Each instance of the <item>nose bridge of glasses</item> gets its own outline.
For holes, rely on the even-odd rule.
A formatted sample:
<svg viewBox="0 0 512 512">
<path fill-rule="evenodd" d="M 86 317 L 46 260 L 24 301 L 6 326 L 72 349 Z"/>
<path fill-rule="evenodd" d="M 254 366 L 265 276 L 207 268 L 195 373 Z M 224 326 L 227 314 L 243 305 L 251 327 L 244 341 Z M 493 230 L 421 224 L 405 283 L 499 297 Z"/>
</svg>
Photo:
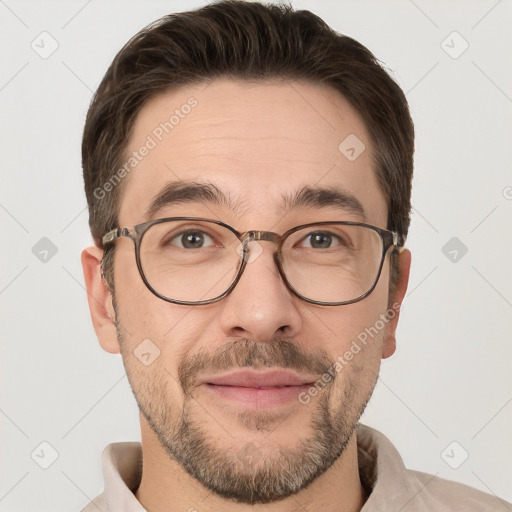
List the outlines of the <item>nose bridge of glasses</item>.
<svg viewBox="0 0 512 512">
<path fill-rule="evenodd" d="M 261 255 L 263 251 L 263 247 L 254 247 L 253 250 L 248 251 L 248 244 L 252 241 L 260 242 L 265 241 L 271 242 L 277 248 L 282 240 L 282 236 L 274 232 L 257 230 L 252 230 L 244 233 L 239 237 L 240 242 L 243 247 L 243 257 L 246 263 L 251 263 Z M 273 251 L 274 262 L 281 273 L 280 267 L 278 251 Z M 245 268 L 244 264 L 241 269 Z"/>
<path fill-rule="evenodd" d="M 280 240 L 281 240 L 281 236 L 274 232 L 255 230 L 244 232 L 241 238 L 241 242 L 246 245 L 251 241 L 269 241 L 275 244 L 279 244 Z"/>
</svg>

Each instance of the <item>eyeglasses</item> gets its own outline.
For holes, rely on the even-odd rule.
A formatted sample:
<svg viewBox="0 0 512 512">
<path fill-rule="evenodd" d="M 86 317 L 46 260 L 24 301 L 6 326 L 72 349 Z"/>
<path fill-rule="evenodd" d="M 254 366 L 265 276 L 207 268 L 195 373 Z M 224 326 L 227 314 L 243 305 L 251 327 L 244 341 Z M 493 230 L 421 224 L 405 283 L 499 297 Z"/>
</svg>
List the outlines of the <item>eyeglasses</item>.
<svg viewBox="0 0 512 512">
<path fill-rule="evenodd" d="M 213 303 L 224 298 L 234 289 L 247 265 L 260 255 L 263 250 L 262 245 L 250 242 L 269 241 L 276 245 L 274 260 L 284 282 L 295 295 L 310 303 L 329 306 L 343 305 L 357 302 L 370 294 L 378 282 L 386 254 L 390 248 L 401 248 L 405 240 L 397 233 L 367 224 L 347 221 L 311 223 L 297 226 L 280 235 L 272 232 L 251 230 L 243 233 L 220 221 L 193 217 L 174 217 L 153 220 L 131 227 L 117 228 L 103 235 L 103 245 L 109 244 L 121 237 L 131 238 L 134 242 L 137 267 L 144 283 L 153 294 L 168 302 L 187 305 L 201 305 Z"/>
</svg>

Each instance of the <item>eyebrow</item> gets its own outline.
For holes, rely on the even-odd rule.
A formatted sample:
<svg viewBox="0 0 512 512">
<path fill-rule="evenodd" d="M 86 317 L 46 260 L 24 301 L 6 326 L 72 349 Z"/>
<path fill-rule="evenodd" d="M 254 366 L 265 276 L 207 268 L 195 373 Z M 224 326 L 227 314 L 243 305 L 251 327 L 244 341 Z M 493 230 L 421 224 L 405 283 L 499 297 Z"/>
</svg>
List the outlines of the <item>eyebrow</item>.
<svg viewBox="0 0 512 512">
<path fill-rule="evenodd" d="M 363 205 L 355 196 L 348 192 L 334 187 L 311 187 L 305 186 L 292 195 L 283 195 L 283 205 L 280 210 L 282 213 L 299 208 L 319 208 L 334 207 L 344 211 L 355 215 L 365 221 L 365 211 Z"/>
<path fill-rule="evenodd" d="M 245 209 L 243 200 L 236 200 L 230 195 L 226 194 L 214 184 L 209 182 L 180 181 L 168 183 L 153 199 L 145 214 L 146 218 L 151 219 L 161 210 L 171 205 L 198 202 L 205 202 L 212 205 L 222 206 L 240 215 Z M 282 203 L 277 212 L 283 214 L 298 208 L 323 208 L 332 207 L 337 208 L 346 213 L 351 213 L 365 221 L 365 211 L 360 201 L 354 196 L 348 192 L 334 187 L 315 187 L 305 186 L 294 193 L 282 195 Z"/>
</svg>

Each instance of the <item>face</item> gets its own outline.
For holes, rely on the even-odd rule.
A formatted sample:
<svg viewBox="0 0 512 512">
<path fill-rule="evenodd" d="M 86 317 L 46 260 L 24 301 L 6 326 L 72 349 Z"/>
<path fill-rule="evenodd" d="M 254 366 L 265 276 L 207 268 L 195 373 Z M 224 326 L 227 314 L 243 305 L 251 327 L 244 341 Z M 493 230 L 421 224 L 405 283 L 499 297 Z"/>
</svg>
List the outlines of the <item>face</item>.
<svg viewBox="0 0 512 512">
<path fill-rule="evenodd" d="M 115 312 L 116 340 L 101 341 L 109 351 L 119 350 L 141 412 L 142 431 L 158 440 L 172 458 L 201 483 L 219 495 L 247 503 L 266 503 L 298 492 L 333 465 L 347 445 L 375 385 L 382 357 L 392 355 L 397 312 L 389 317 L 389 256 L 385 261 L 379 281 L 371 294 L 357 303 L 339 306 L 320 306 L 303 301 L 287 288 L 277 269 L 273 256 L 275 245 L 269 241 L 249 242 L 257 257 L 249 261 L 235 289 L 222 300 L 208 305 L 188 306 L 165 302 L 150 292 L 141 279 L 135 262 L 133 242 L 126 237 L 115 241 Z M 220 220 L 240 231 L 265 230 L 280 234 L 295 226 L 319 221 L 359 221 L 386 228 L 387 206 L 375 176 L 371 143 L 366 127 L 353 108 L 335 90 L 316 84 L 273 82 L 253 83 L 221 79 L 158 95 L 148 102 L 138 115 L 128 148 L 129 155 L 152 140 L 156 142 L 123 181 L 118 225 L 131 226 L 156 218 L 190 216 Z M 194 183 L 211 184 L 226 197 L 221 201 L 190 197 L 167 204 L 160 201 L 148 216 L 148 208 L 161 191 L 171 183 L 183 185 Z M 331 189 L 356 199 L 364 209 L 362 213 L 342 203 L 290 205 L 283 197 L 292 197 L 306 187 Z M 351 133 L 364 143 L 365 149 L 356 159 L 348 158 L 338 147 Z M 143 348 L 147 353 L 145 365 L 137 356 Z M 175 111 L 172 128 L 164 124 Z"/>
</svg>

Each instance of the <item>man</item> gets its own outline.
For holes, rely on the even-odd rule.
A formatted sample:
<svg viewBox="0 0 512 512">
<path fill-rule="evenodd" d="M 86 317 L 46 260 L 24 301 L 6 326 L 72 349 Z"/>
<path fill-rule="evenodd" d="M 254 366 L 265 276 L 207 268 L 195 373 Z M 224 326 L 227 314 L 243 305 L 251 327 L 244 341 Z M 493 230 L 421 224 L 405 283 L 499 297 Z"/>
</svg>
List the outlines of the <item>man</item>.
<svg viewBox="0 0 512 512">
<path fill-rule="evenodd" d="M 103 457 L 105 492 L 83 510 L 88 511 L 238 511 L 250 509 L 270 511 L 465 511 L 502 510 L 505 502 L 466 486 L 405 469 L 398 453 L 382 434 L 358 423 L 376 383 L 381 359 L 393 355 L 400 306 L 407 288 L 411 256 L 404 246 L 409 224 L 414 132 L 404 94 L 367 49 L 354 40 L 334 32 L 311 12 L 228 0 L 194 11 L 165 17 L 136 35 L 117 55 L 101 83 L 89 109 L 83 138 L 83 168 L 94 246 L 83 250 L 82 260 L 94 327 L 104 350 L 121 354 L 140 412 L 142 443 L 117 443 L 106 447 Z"/>
</svg>

